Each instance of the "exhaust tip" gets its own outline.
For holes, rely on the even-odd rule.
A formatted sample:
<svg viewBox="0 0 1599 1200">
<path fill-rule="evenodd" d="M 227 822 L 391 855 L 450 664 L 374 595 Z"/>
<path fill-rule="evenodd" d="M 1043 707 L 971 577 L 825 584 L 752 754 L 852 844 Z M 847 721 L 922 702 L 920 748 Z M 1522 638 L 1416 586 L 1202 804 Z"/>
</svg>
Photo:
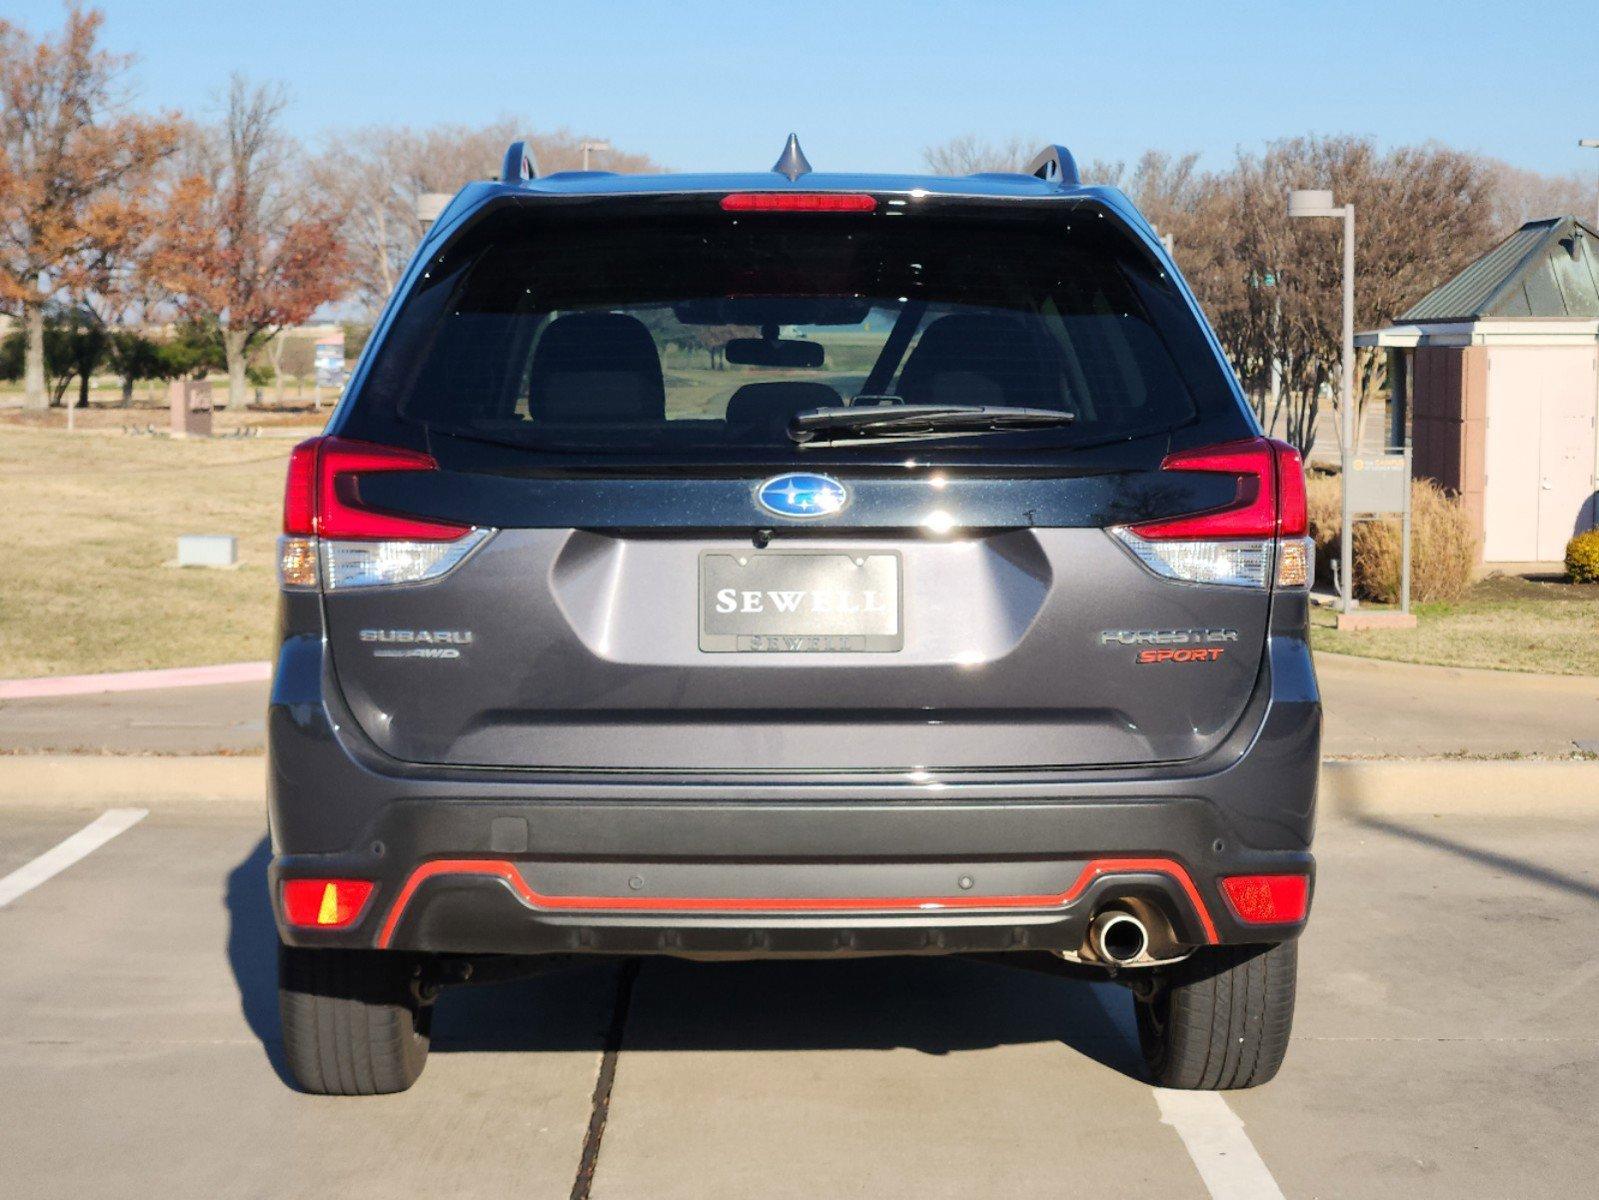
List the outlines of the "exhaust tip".
<svg viewBox="0 0 1599 1200">
<path fill-rule="evenodd" d="M 1102 913 L 1093 920 L 1089 935 L 1090 946 L 1097 958 L 1109 963 L 1124 964 L 1132 962 L 1145 955 L 1149 948 L 1149 932 L 1142 920 L 1126 911 L 1113 910 Z"/>
</svg>

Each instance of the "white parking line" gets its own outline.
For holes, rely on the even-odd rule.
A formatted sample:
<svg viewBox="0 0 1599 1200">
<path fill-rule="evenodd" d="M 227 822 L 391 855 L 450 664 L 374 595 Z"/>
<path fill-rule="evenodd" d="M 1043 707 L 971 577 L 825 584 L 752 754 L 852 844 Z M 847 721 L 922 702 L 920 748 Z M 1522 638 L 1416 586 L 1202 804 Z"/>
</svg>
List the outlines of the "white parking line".
<svg viewBox="0 0 1599 1200">
<path fill-rule="evenodd" d="M 112 809 L 54 847 L 0 879 L 0 909 L 71 866 L 147 816 L 145 809 Z"/>
<path fill-rule="evenodd" d="M 1216 1092 L 1194 1092 L 1154 1089 L 1163 1123 L 1175 1128 L 1213 1200 L 1284 1200 L 1283 1194 L 1244 1129 L 1243 1122 Z"/>
</svg>

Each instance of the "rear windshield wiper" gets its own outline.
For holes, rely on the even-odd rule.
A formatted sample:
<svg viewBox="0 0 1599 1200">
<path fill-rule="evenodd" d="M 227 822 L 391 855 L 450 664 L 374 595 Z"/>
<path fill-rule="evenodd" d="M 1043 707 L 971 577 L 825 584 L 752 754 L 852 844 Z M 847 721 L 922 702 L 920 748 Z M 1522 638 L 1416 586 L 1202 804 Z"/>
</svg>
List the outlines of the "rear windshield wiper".
<svg viewBox="0 0 1599 1200">
<path fill-rule="evenodd" d="M 803 445 L 817 441 L 834 440 L 827 435 L 866 440 L 913 438 L 957 434 L 981 434 L 1067 426 L 1075 420 L 1075 413 L 1053 409 L 1001 406 L 898 404 L 860 407 L 825 407 L 800 412 L 791 419 L 787 433 L 792 440 Z"/>
</svg>

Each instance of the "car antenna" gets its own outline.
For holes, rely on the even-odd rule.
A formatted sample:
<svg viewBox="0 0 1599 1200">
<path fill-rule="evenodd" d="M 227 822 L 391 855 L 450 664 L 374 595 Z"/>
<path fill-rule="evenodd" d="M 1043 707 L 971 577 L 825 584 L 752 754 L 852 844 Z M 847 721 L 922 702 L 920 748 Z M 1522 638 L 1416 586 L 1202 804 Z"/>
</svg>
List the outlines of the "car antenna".
<svg viewBox="0 0 1599 1200">
<path fill-rule="evenodd" d="M 784 175 L 792 182 L 800 176 L 811 172 L 812 168 L 800 146 L 796 134 L 791 132 L 783 151 L 771 171 Z"/>
</svg>

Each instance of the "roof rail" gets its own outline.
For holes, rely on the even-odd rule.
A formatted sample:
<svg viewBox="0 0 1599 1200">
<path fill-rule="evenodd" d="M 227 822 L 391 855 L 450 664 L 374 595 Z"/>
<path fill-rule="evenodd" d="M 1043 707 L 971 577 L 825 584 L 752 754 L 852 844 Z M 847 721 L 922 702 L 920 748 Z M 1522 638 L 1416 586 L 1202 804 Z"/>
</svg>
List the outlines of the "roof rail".
<svg viewBox="0 0 1599 1200">
<path fill-rule="evenodd" d="M 1047 146 L 1034 157 L 1025 169 L 1025 174 L 1065 186 L 1077 185 L 1080 180 L 1076 160 L 1067 148 L 1058 144 L 1052 144 Z"/>
<path fill-rule="evenodd" d="M 501 170 L 501 182 L 518 183 L 539 178 L 536 160 L 533 151 L 526 141 L 519 140 L 510 144 L 504 157 Z"/>
</svg>

